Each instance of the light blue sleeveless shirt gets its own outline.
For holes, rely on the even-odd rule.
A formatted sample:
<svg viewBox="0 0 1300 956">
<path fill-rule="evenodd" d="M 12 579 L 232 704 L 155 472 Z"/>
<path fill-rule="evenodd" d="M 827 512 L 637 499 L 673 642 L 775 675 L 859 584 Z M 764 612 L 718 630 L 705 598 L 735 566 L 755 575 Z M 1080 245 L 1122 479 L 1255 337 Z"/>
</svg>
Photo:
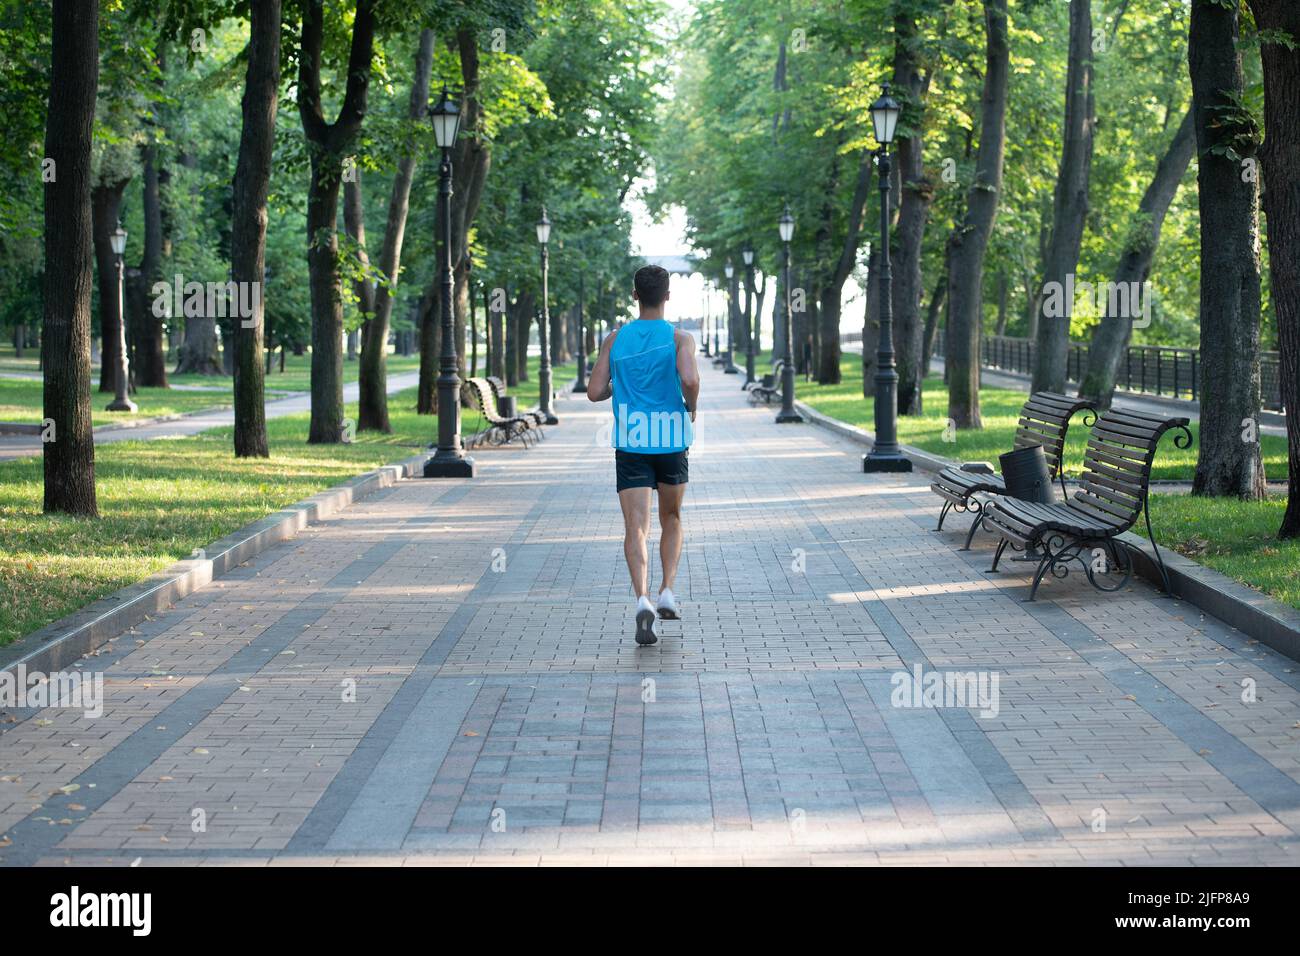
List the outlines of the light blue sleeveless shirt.
<svg viewBox="0 0 1300 956">
<path fill-rule="evenodd" d="M 693 429 L 682 393 L 676 362 L 674 327 L 663 319 L 638 319 L 621 326 L 611 347 L 610 360 L 614 421 L 612 444 L 616 449 L 643 454 L 662 454 L 682 451 L 689 447 L 693 439 Z"/>
</svg>

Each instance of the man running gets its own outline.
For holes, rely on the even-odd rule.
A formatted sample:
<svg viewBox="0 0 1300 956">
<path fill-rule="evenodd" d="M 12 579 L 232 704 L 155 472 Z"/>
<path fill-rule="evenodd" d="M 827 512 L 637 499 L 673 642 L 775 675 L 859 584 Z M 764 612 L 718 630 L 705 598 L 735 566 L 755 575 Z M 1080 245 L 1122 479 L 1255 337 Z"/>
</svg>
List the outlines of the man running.
<svg viewBox="0 0 1300 956">
<path fill-rule="evenodd" d="M 612 444 L 616 451 L 616 485 L 625 522 L 624 551 L 636 600 L 635 637 L 638 644 L 653 645 L 657 639 L 653 628 L 655 617 L 678 620 L 679 614 L 672 588 L 682 547 L 681 508 L 688 479 L 687 451 L 691 443 L 700 383 L 693 337 L 664 320 L 664 306 L 669 297 L 669 272 L 658 266 L 646 266 L 635 272 L 634 296 L 639 308 L 639 318 L 620 327 L 603 341 L 588 384 L 587 397 L 595 403 L 613 397 L 614 424 Z M 658 490 L 662 578 L 656 603 L 652 604 L 648 596 L 647 544 L 652 490 Z"/>
</svg>

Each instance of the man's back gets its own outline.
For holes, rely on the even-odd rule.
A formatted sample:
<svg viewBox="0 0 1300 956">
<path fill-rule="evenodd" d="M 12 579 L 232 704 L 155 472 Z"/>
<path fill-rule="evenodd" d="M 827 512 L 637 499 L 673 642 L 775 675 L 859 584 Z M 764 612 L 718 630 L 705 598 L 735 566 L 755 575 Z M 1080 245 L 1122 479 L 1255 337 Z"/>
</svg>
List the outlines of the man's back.
<svg viewBox="0 0 1300 956">
<path fill-rule="evenodd" d="M 674 326 L 662 319 L 639 319 L 623 325 L 616 333 L 609 357 L 615 421 L 612 444 L 617 449 L 648 454 L 658 454 L 682 451 L 689 447 L 693 438 L 690 417 L 683 396 L 677 363 L 677 344 Z"/>
</svg>

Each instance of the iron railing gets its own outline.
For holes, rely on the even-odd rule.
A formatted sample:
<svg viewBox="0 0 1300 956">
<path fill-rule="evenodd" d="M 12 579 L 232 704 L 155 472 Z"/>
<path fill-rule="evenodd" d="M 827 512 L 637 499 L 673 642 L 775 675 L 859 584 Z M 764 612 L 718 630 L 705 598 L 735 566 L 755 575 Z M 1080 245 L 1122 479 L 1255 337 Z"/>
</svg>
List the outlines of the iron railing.
<svg viewBox="0 0 1300 956">
<path fill-rule="evenodd" d="M 1117 388 L 1129 391 L 1200 401 L 1202 363 L 1198 349 L 1136 345 L 1126 348 L 1117 371 Z M 1003 336 L 985 336 L 981 343 L 981 362 L 984 367 L 1032 375 L 1036 344 L 1033 340 Z M 1279 356 L 1277 352 L 1262 352 L 1260 358 L 1263 408 L 1274 411 L 1282 411 Z M 1089 345 L 1071 342 L 1067 354 L 1067 380 L 1077 385 L 1087 366 Z M 944 335 L 936 336 L 935 355 L 944 355 Z"/>
</svg>

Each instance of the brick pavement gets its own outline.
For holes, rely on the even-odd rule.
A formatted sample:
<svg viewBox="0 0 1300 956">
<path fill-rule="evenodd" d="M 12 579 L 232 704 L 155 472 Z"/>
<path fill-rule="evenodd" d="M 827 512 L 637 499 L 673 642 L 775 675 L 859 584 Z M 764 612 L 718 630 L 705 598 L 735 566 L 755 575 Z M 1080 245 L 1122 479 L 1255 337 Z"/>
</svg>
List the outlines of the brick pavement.
<svg viewBox="0 0 1300 956">
<path fill-rule="evenodd" d="M 1077 575 L 1047 582 L 1031 606 L 1023 566 L 989 576 L 990 540 L 962 554 L 963 520 L 932 533 L 938 509 L 924 476 L 862 476 L 858 449 L 813 426 L 775 426 L 772 410 L 747 408 L 735 379 L 707 369 L 685 518 L 687 537 L 677 589 L 685 620 L 660 625 L 660 645 L 635 646 L 604 410 L 570 397 L 557 405 L 562 422 L 538 448 L 476 451 L 481 476 L 471 482 L 408 481 L 365 500 L 259 557 L 82 662 L 107 682 L 103 717 L 52 707 L 0 726 L 0 866 L 83 862 L 203 865 L 552 863 L 1295 864 L 1300 858 L 1300 666 L 1141 584 L 1106 599 Z M 898 706 L 895 676 L 916 671 L 984 679 L 986 697 L 963 696 L 939 707 Z"/>
</svg>

